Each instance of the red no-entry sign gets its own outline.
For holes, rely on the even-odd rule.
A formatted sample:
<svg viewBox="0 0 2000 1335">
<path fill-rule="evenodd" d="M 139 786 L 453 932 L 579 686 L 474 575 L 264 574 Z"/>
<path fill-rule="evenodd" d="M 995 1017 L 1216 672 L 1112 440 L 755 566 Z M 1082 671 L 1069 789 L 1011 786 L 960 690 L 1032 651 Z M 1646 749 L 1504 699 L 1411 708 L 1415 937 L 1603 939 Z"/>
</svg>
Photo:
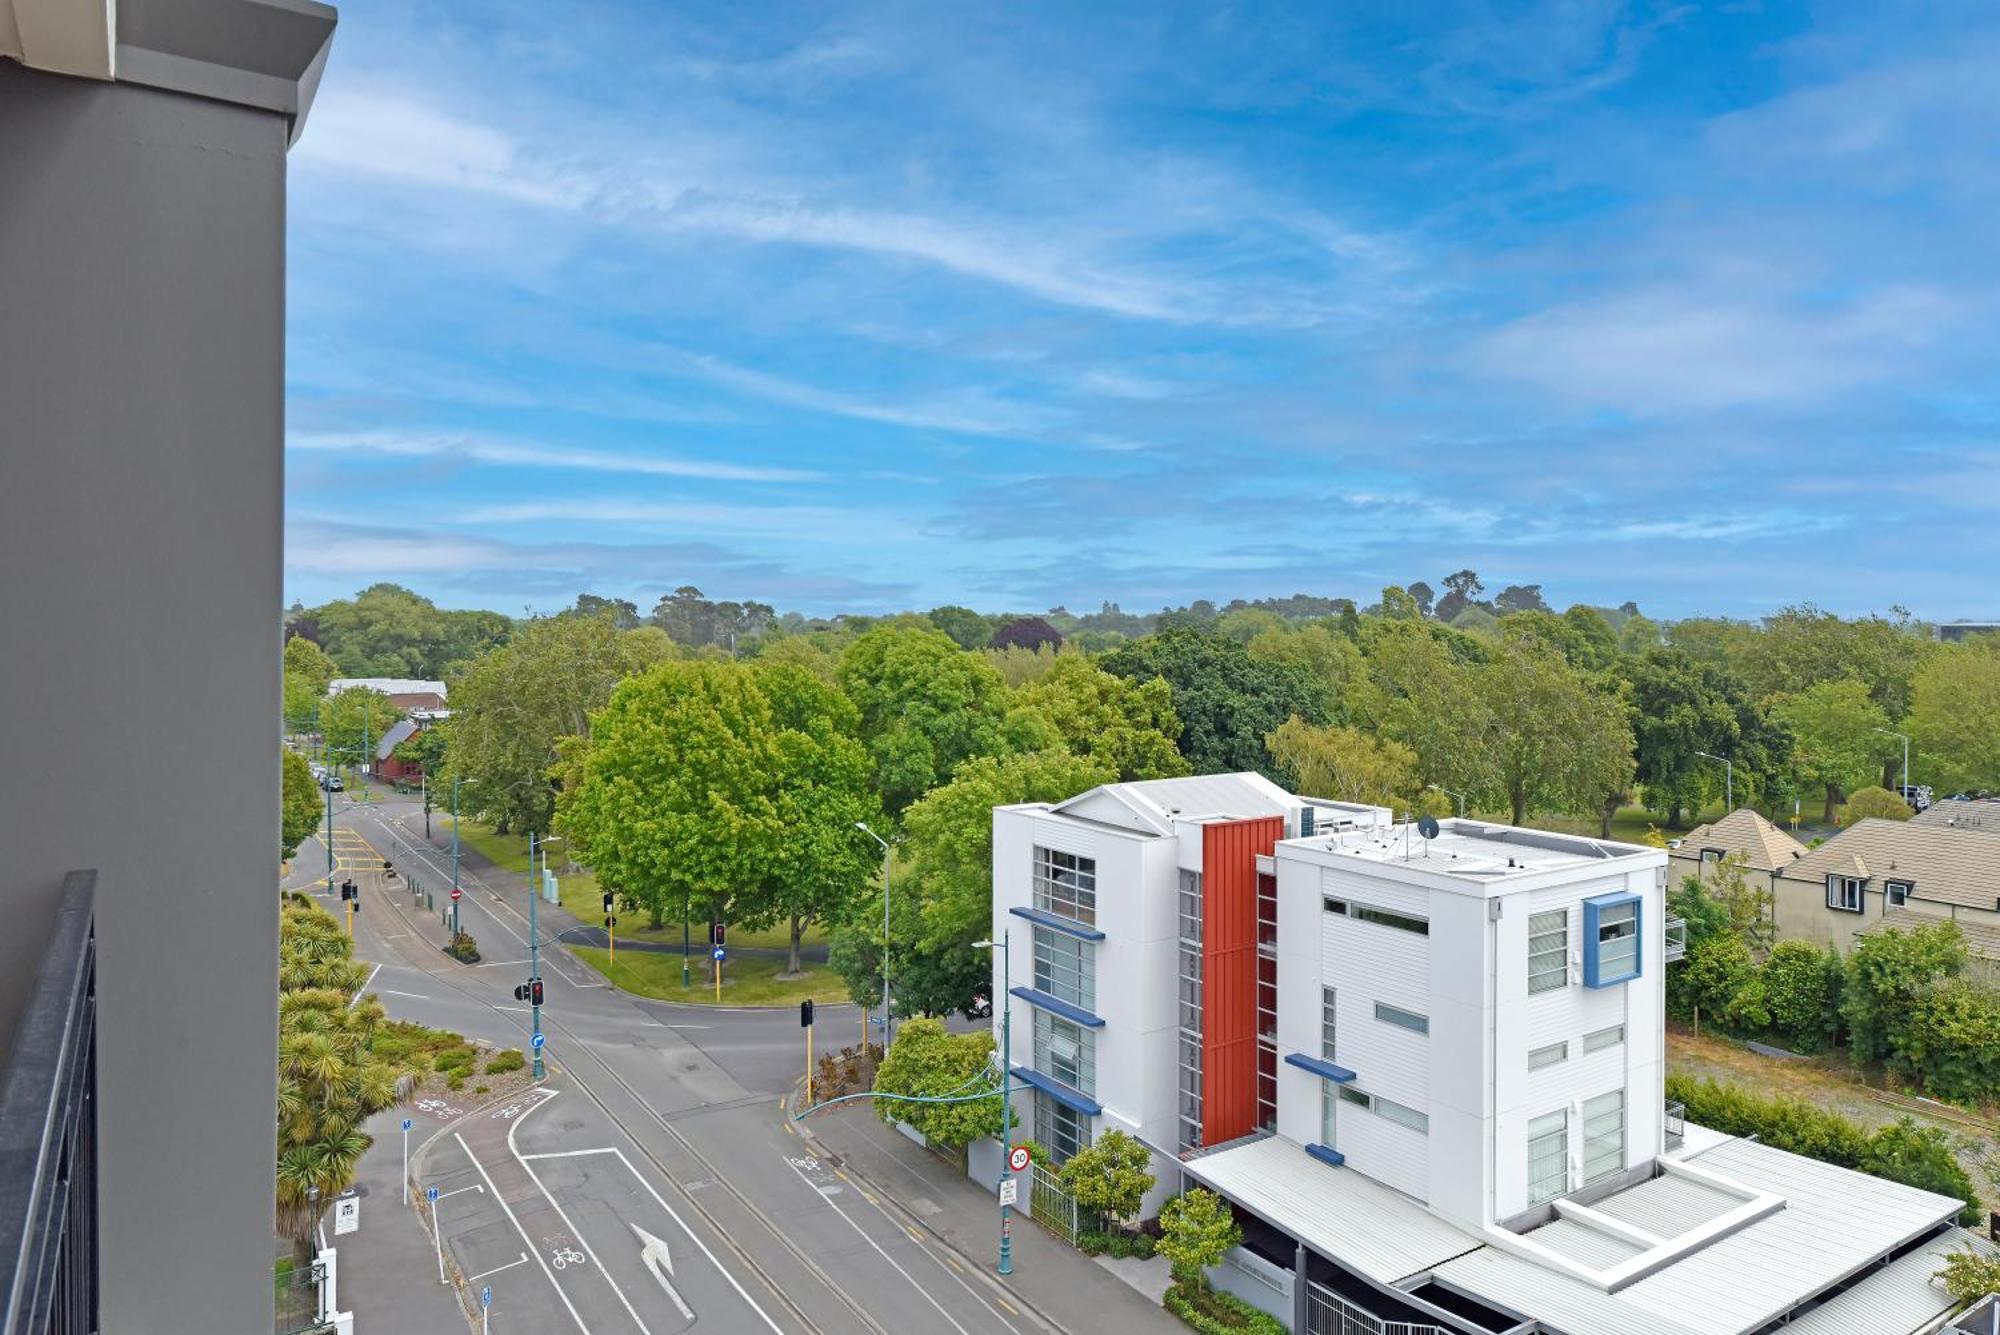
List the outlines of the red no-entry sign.
<svg viewBox="0 0 2000 1335">
<path fill-rule="evenodd" d="M 458 887 L 453 887 L 449 895 L 453 901 L 459 901 L 462 897 L 462 889 Z"/>
</svg>

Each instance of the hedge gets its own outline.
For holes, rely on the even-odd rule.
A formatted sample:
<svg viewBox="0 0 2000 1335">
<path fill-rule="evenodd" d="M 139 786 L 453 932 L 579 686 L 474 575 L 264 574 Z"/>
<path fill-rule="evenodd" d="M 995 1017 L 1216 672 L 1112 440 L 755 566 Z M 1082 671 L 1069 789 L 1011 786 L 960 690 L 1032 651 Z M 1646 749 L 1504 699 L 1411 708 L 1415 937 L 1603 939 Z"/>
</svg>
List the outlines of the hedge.
<svg viewBox="0 0 2000 1335">
<path fill-rule="evenodd" d="M 1965 1201 L 1960 1221 L 1971 1225 L 1981 1218 L 1973 1183 L 1954 1157 L 1948 1133 L 1937 1127 L 1922 1127 L 1907 1117 L 1872 1133 L 1852 1120 L 1803 1099 L 1755 1094 L 1741 1087 L 1672 1073 L 1666 1080 L 1666 1098 L 1685 1104 L 1687 1120 L 1731 1136 L 1754 1137 L 1777 1148 Z"/>
<path fill-rule="evenodd" d="M 1178 1283 L 1168 1288 L 1162 1300 L 1164 1306 L 1200 1335 L 1285 1335 L 1286 1328 L 1278 1319 L 1229 1294 L 1211 1289 L 1186 1290 Z"/>
</svg>

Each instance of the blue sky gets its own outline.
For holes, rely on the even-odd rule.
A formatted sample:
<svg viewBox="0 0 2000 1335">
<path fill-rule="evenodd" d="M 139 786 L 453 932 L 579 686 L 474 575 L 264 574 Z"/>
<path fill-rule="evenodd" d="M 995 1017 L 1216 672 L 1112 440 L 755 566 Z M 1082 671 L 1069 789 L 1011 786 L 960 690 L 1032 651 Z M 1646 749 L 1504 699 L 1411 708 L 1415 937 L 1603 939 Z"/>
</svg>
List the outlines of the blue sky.
<svg viewBox="0 0 2000 1335">
<path fill-rule="evenodd" d="M 455 606 L 553 610 L 585 590 L 650 603 L 675 585 L 821 613 L 965 603 L 986 611 L 1303 593 L 1357 596 L 1471 565 L 1497 586 L 1539 581 L 1554 602 L 1636 600 L 1654 615 L 1755 614 L 1800 599 L 1851 612 L 1905 604 L 1921 616 L 2000 615 L 2000 434 L 1996 434 L 1996 206 L 2000 206 L 2000 11 L 1989 5 L 1495 3 L 1292 5 L 421 3 L 348 0 L 315 113 L 291 159 L 287 595 L 313 603 L 391 578 Z"/>
</svg>

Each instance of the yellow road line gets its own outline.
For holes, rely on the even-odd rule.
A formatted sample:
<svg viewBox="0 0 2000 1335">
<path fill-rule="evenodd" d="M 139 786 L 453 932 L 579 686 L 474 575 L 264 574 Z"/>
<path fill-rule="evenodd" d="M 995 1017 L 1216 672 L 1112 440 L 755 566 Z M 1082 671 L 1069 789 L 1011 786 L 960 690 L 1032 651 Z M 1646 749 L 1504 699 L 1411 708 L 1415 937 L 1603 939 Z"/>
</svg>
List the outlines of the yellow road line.
<svg viewBox="0 0 2000 1335">
<path fill-rule="evenodd" d="M 964 1268 L 954 1255 L 948 1252 L 942 1254 L 944 1260 L 949 1267 L 958 1272 L 964 1273 Z"/>
<path fill-rule="evenodd" d="M 996 1296 L 993 1301 L 1011 1316 L 1018 1317 L 1020 1314 L 1018 1310 L 1004 1299 Z"/>
</svg>

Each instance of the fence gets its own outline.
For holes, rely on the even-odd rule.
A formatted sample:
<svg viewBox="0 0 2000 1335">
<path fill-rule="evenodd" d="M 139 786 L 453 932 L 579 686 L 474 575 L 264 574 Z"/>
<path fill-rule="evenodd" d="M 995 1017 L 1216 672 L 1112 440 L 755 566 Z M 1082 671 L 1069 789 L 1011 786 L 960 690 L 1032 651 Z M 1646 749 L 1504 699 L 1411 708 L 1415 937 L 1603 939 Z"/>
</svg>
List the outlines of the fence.
<svg viewBox="0 0 2000 1335">
<path fill-rule="evenodd" d="M 1451 1335 L 1436 1324 L 1385 1321 L 1317 1283 L 1308 1283 L 1308 1330 L 1311 1335 Z"/>
<path fill-rule="evenodd" d="M 1031 1181 L 1029 1193 L 1029 1214 L 1036 1222 L 1067 1243 L 1074 1245 L 1080 1232 L 1098 1228 L 1102 1221 L 1096 1213 L 1079 1207 L 1074 1198 L 1062 1185 L 1058 1174 L 1037 1160 L 1031 1164 Z"/>
<path fill-rule="evenodd" d="M 314 1335 L 334 1328 L 319 1319 L 321 1270 L 318 1263 L 302 1268 L 295 1268 L 285 1263 L 274 1272 L 274 1335 Z"/>
</svg>

